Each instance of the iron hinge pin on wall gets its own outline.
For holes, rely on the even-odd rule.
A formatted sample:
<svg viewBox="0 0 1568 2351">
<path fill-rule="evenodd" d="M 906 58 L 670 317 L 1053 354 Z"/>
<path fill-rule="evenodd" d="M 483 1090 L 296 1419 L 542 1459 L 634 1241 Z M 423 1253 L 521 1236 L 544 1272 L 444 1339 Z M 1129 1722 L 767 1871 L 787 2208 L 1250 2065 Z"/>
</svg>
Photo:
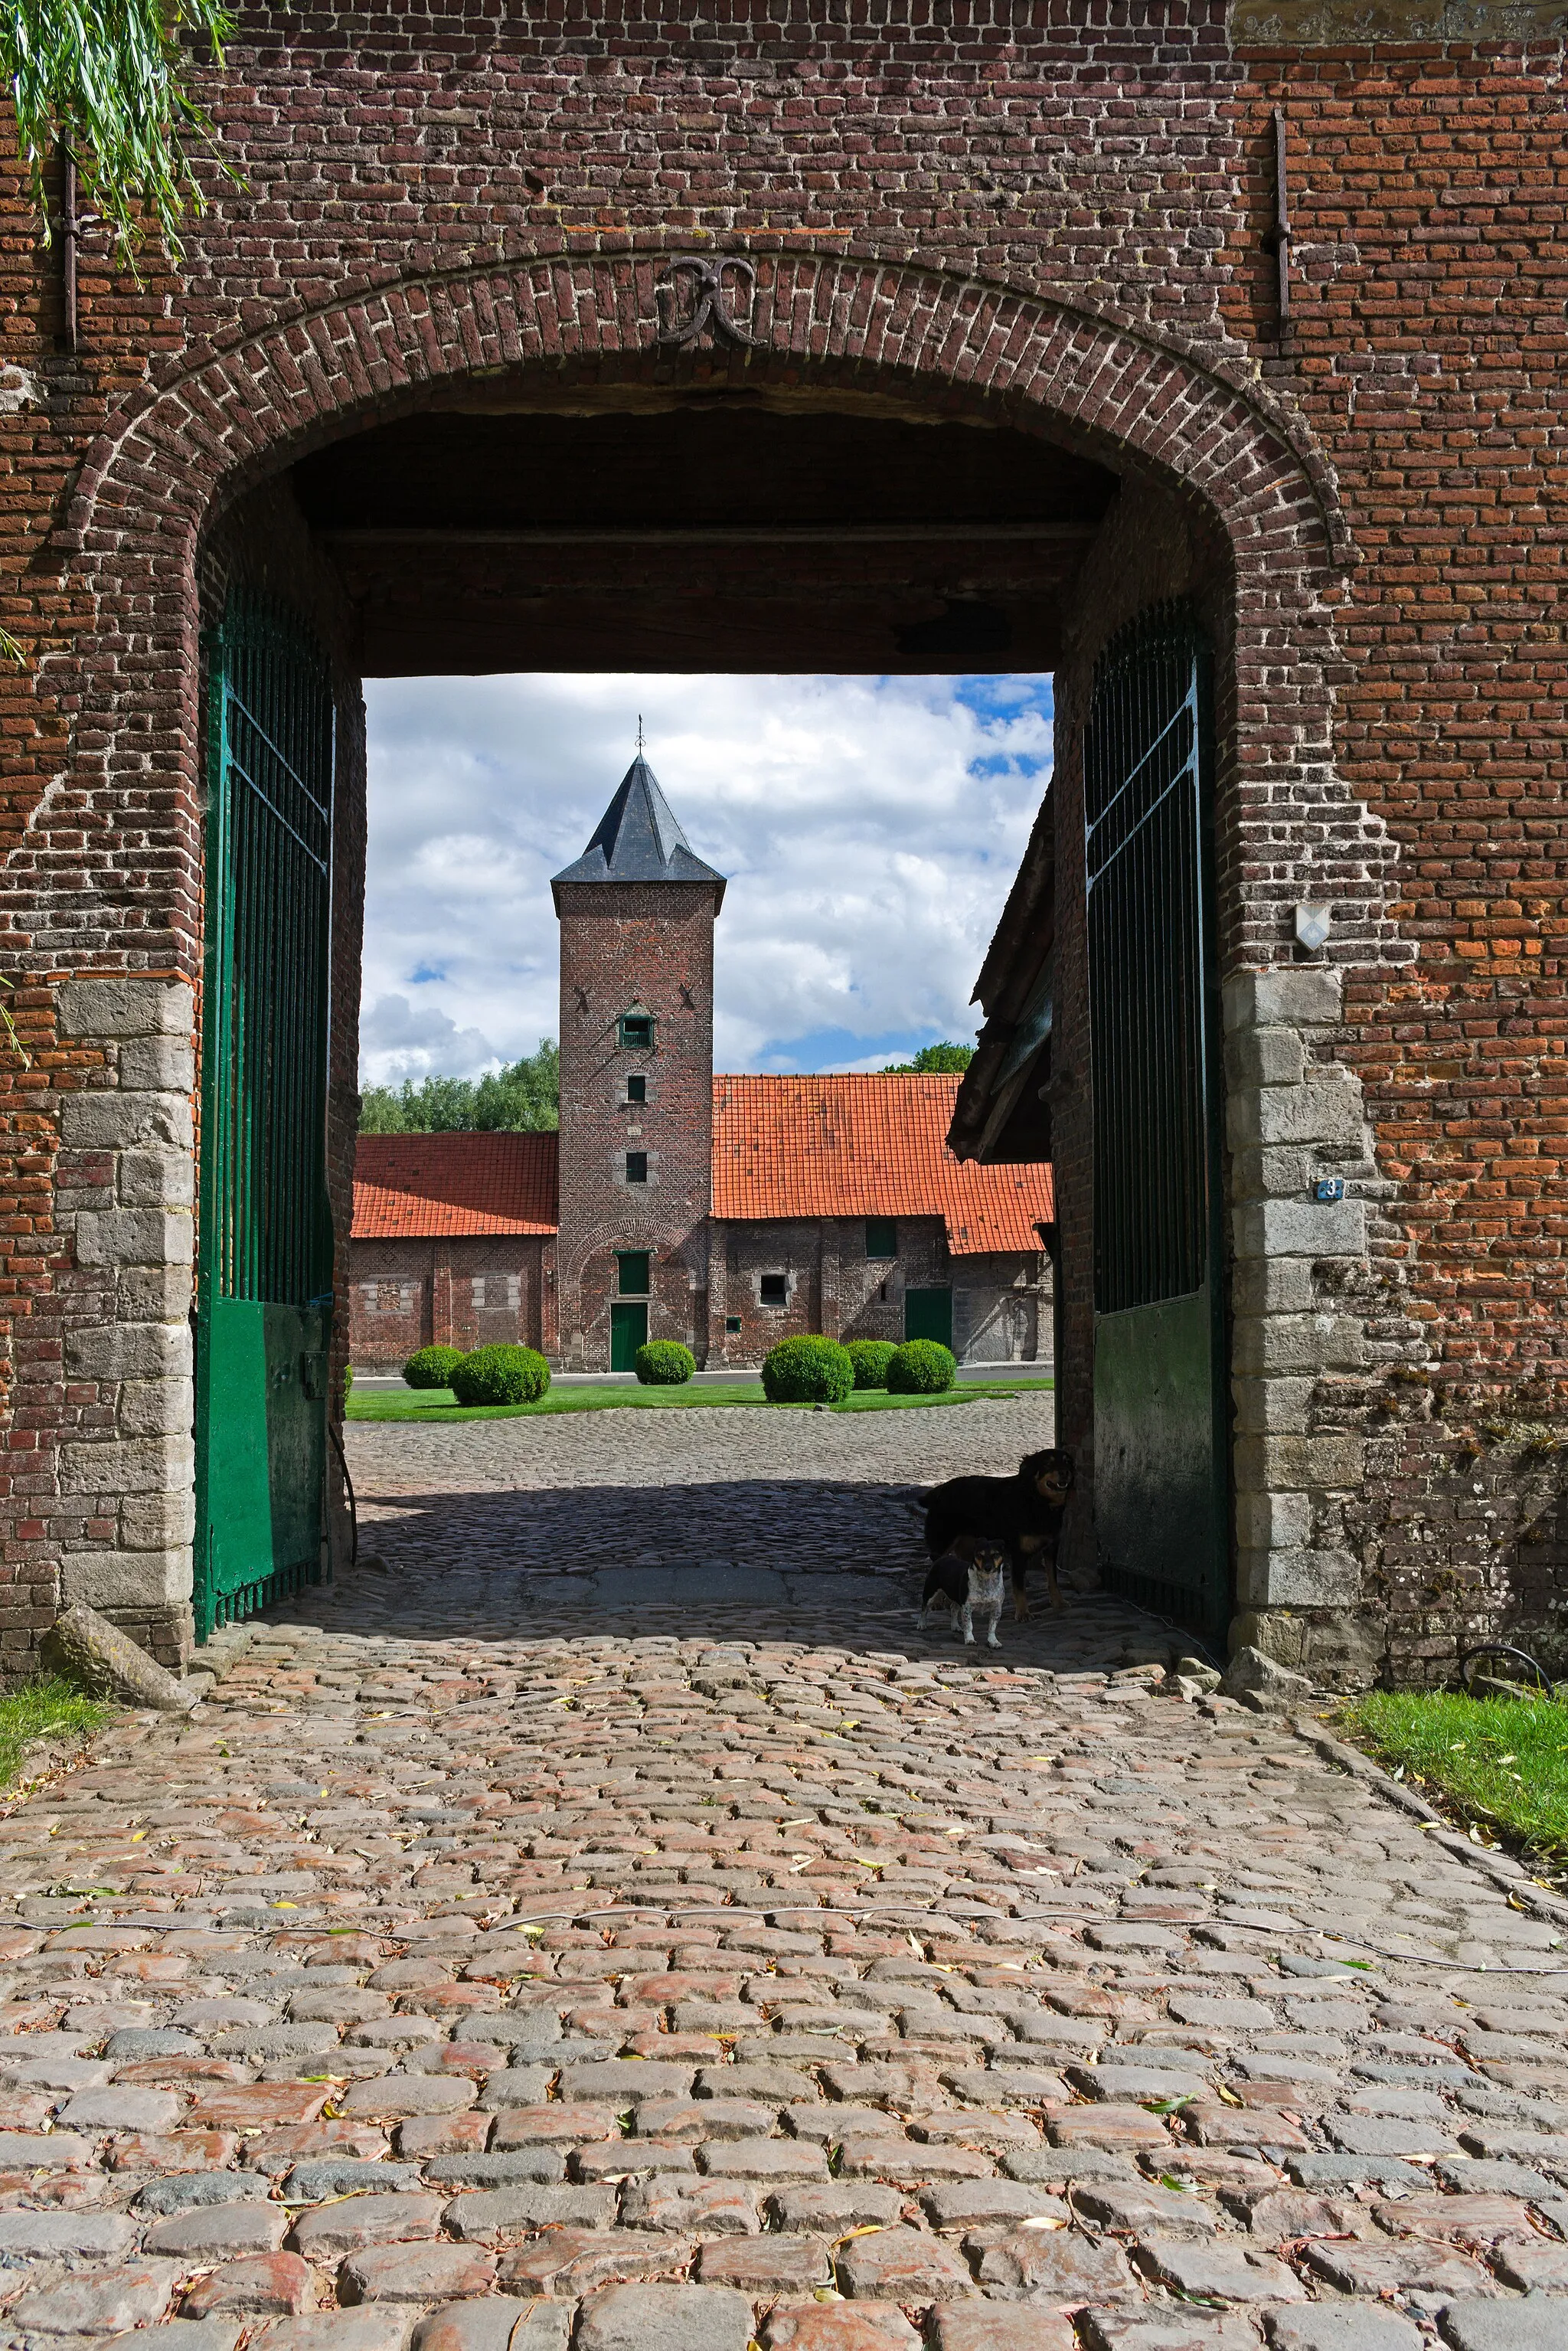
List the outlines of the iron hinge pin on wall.
<svg viewBox="0 0 1568 2351">
<path fill-rule="evenodd" d="M 1281 107 L 1272 109 L 1272 125 L 1274 147 L 1274 222 L 1264 240 L 1265 247 L 1275 255 L 1277 268 L 1278 313 L 1281 325 L 1291 319 L 1291 228 L 1290 218 L 1287 141 L 1285 117 Z"/>
</svg>

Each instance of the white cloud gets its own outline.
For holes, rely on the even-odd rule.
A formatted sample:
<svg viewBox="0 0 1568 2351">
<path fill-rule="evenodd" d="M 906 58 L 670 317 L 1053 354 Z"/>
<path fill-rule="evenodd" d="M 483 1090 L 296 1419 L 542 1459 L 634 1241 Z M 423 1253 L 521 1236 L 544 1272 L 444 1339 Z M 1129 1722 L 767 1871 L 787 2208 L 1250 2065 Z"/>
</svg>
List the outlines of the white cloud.
<svg viewBox="0 0 1568 2351">
<path fill-rule="evenodd" d="M 548 878 L 580 854 L 632 755 L 638 715 L 647 724 L 647 755 L 697 853 L 730 878 L 717 935 L 716 1065 L 761 1070 L 873 1067 L 936 1037 L 973 1035 L 969 992 L 1042 794 L 1051 759 L 1050 681 L 556 674 L 380 682 L 369 685 L 371 801 L 361 1066 L 377 1083 L 433 1071 L 465 1075 L 528 1050 L 557 1029 L 557 932 Z"/>
</svg>

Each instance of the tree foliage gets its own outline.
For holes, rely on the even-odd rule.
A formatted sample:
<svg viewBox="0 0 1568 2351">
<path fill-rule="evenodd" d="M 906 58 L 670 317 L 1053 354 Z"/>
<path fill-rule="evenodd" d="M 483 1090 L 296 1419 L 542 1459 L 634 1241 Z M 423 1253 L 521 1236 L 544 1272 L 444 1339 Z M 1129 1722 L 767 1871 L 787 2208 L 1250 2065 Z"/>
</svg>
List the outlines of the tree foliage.
<svg viewBox="0 0 1568 2351">
<path fill-rule="evenodd" d="M 973 1045 L 946 1040 L 919 1049 L 910 1061 L 885 1066 L 883 1074 L 961 1073 L 968 1068 L 976 1049 Z"/>
<path fill-rule="evenodd" d="M 536 1052 L 497 1072 L 487 1072 L 476 1081 L 442 1076 L 427 1077 L 417 1085 L 406 1079 L 401 1088 L 370 1087 L 361 1093 L 359 1132 L 366 1134 L 555 1130 L 559 1123 L 559 1052 L 554 1040 L 543 1039 Z"/>
<path fill-rule="evenodd" d="M 188 43 L 203 39 L 219 64 L 234 22 L 222 0 L 8 0 L 0 25 L 0 55 L 12 95 L 21 157 L 47 235 L 44 166 L 51 146 L 65 146 L 76 162 L 87 209 L 107 227 L 122 259 L 131 258 L 141 236 L 151 231 L 177 255 L 179 222 L 188 211 L 201 212 L 204 203 L 192 167 L 196 152 L 214 152 L 212 120 L 190 87 Z"/>
</svg>

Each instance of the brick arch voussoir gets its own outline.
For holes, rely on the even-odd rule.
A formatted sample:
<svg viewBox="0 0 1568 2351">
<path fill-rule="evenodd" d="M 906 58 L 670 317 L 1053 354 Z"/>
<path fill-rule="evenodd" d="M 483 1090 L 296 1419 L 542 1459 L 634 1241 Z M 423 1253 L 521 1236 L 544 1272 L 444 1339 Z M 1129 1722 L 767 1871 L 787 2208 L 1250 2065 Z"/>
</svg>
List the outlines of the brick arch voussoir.
<svg viewBox="0 0 1568 2351">
<path fill-rule="evenodd" d="M 1015 290 L 911 267 L 801 254 L 759 263 L 752 349 L 698 360 L 745 386 L 897 388 L 939 409 L 999 408 L 1022 428 L 1065 434 L 1113 461 L 1150 466 L 1214 508 L 1244 568 L 1287 566 L 1301 586 L 1352 561 L 1353 547 L 1331 468 L 1303 424 L 1265 391 L 1146 330 Z M 160 484 L 159 542 L 194 537 L 204 517 L 308 449 L 474 374 L 543 366 L 592 371 L 608 381 L 671 381 L 684 366 L 655 347 L 653 283 L 668 255 L 536 262 L 386 287 L 259 331 L 143 391 L 88 452 L 58 541 L 63 551 L 111 561 L 123 546 L 127 519 L 146 511 L 149 481 Z"/>
<path fill-rule="evenodd" d="M 558 1255 L 558 1279 L 580 1282 L 589 1265 L 597 1258 L 618 1249 L 647 1248 L 654 1255 L 666 1250 L 681 1238 L 672 1233 L 667 1223 L 661 1224 L 652 1211 L 631 1212 L 622 1219 L 603 1218 L 587 1236 L 581 1238 L 570 1259 Z"/>
</svg>

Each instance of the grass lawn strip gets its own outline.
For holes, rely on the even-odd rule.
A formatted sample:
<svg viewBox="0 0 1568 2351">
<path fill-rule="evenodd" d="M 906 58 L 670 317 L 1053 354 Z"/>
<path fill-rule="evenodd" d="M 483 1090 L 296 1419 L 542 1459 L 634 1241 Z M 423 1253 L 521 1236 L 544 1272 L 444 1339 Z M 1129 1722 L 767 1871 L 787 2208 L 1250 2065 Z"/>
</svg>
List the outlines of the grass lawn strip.
<svg viewBox="0 0 1568 2351">
<path fill-rule="evenodd" d="M 514 1405 L 465 1407 L 457 1405 L 450 1390 L 411 1391 L 405 1395 L 355 1392 L 348 1399 L 347 1416 L 350 1421 L 454 1423 L 601 1410 L 759 1407 L 771 1410 L 811 1410 L 810 1405 L 769 1405 L 759 1381 L 701 1388 L 600 1386 L 554 1389 L 535 1403 Z M 939 1395 L 894 1395 L 880 1390 L 861 1391 L 829 1409 L 843 1413 L 926 1408 L 959 1405 L 986 1398 L 1009 1400 L 1026 1390 L 1053 1388 L 1053 1380 L 969 1383 Z"/>
<path fill-rule="evenodd" d="M 110 1719 L 112 1708 L 89 1698 L 59 1677 L 44 1676 L 0 1695 L 0 1786 L 11 1787 L 24 1761 L 23 1750 L 29 1742 L 41 1739 L 82 1740 Z"/>
<path fill-rule="evenodd" d="M 1462 1822 L 1488 1827 L 1507 1843 L 1560 1870 L 1568 1858 L 1568 1706 L 1554 1698 L 1469 1698 L 1457 1693 L 1374 1692 L 1351 1701 L 1336 1727 L 1434 1804 L 1452 1811 Z"/>
</svg>

